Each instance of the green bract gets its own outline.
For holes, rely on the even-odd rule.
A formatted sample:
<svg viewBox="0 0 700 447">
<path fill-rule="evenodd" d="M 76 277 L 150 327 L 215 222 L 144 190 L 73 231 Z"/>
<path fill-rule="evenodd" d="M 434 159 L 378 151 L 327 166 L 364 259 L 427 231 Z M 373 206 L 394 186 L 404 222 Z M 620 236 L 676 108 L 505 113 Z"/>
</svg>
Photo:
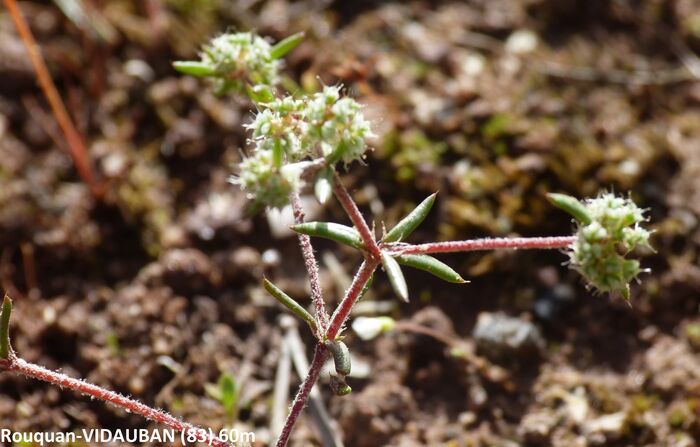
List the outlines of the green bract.
<svg viewBox="0 0 700 447">
<path fill-rule="evenodd" d="M 626 300 L 630 297 L 629 283 L 642 272 L 638 261 L 625 258 L 638 246 L 649 247 L 650 232 L 640 226 L 646 219 L 643 211 L 629 199 L 618 197 L 608 193 L 587 200 L 581 204 L 583 208 L 573 207 L 577 212 L 571 214 L 589 217 L 588 223 L 580 222 L 576 233 L 577 237 L 569 253 L 572 267 L 581 273 L 592 286 L 602 292 L 620 293 Z"/>
</svg>

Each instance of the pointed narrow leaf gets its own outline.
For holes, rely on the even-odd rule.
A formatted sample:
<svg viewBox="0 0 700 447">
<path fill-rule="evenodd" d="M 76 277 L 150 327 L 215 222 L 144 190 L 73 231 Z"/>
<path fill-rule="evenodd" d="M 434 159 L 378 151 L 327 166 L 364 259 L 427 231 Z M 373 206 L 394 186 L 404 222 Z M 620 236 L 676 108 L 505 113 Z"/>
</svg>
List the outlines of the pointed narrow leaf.
<svg viewBox="0 0 700 447">
<path fill-rule="evenodd" d="M 248 96 L 252 101 L 258 104 L 265 103 L 271 103 L 274 99 L 274 95 L 268 85 L 261 84 L 253 86 L 247 85 L 246 90 Z"/>
<path fill-rule="evenodd" d="M 399 265 L 395 259 L 386 253 L 382 253 L 382 262 L 384 269 L 395 292 L 403 301 L 408 302 L 408 291 L 406 281 Z"/>
<path fill-rule="evenodd" d="M 325 204 L 329 200 L 332 195 L 332 182 L 333 170 L 329 168 L 323 170 L 319 173 L 315 182 L 314 189 L 315 195 L 317 199 L 321 204 Z"/>
<path fill-rule="evenodd" d="M 211 76 L 216 74 L 216 70 L 210 65 L 206 63 L 198 61 L 173 61 L 173 67 L 178 71 L 184 74 L 200 77 Z"/>
<path fill-rule="evenodd" d="M 466 281 L 454 270 L 448 265 L 429 255 L 417 254 L 410 255 L 397 256 L 396 260 L 399 264 L 426 271 L 445 281 L 452 283 L 466 283 Z"/>
<path fill-rule="evenodd" d="M 423 221 L 430 211 L 435 201 L 436 195 L 438 193 L 434 193 L 429 196 L 405 217 L 392 228 L 382 239 L 383 242 L 397 242 L 402 240 L 413 232 Z"/>
<path fill-rule="evenodd" d="M 5 359 L 9 358 L 10 349 L 9 330 L 10 322 L 10 318 L 12 310 L 12 301 L 6 293 L 5 293 L 2 305 L 2 311 L 0 314 L 0 358 Z"/>
<path fill-rule="evenodd" d="M 350 246 L 359 249 L 363 248 L 363 243 L 359 234 L 354 228 L 343 225 L 330 222 L 308 222 L 306 223 L 298 224 L 291 227 L 294 231 L 311 236 L 324 238 L 333 240 Z"/>
<path fill-rule="evenodd" d="M 305 32 L 300 32 L 287 37 L 276 44 L 271 48 L 270 55 L 273 59 L 278 59 L 285 56 L 301 42 L 305 36 Z"/>
<path fill-rule="evenodd" d="M 573 197 L 568 195 L 556 193 L 548 193 L 547 196 L 548 200 L 554 205 L 572 215 L 575 219 L 584 224 L 587 225 L 591 223 L 592 219 L 585 207 L 580 201 Z"/>
<path fill-rule="evenodd" d="M 263 277 L 264 286 L 267 291 L 282 304 L 286 307 L 293 313 L 308 323 L 313 333 L 315 333 L 317 329 L 316 321 L 312 315 L 287 294 L 267 279 Z"/>
</svg>

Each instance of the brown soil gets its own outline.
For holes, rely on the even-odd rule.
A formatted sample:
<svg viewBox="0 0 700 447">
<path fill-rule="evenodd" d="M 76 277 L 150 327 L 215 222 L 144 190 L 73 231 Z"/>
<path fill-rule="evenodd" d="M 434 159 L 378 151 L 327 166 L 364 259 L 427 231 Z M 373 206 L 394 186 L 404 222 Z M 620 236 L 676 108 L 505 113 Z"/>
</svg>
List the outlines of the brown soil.
<svg viewBox="0 0 700 447">
<path fill-rule="evenodd" d="M 700 268 L 700 2 L 696 0 L 602 1 L 516 0 L 411 2 L 287 0 L 224 2 L 213 0 L 85 1 L 90 21 L 69 20 L 53 2 L 23 2 L 22 7 L 41 46 L 63 98 L 89 144 L 90 157 L 108 193 L 97 201 L 79 178 L 36 83 L 23 46 L 5 10 L 0 17 L 0 282 L 16 301 L 12 330 L 13 347 L 23 358 L 124 393 L 216 431 L 229 423 L 223 407 L 204 390 L 227 371 L 244 387 L 237 427 L 255 431 L 260 446 L 267 443 L 272 389 L 283 331 L 278 322 L 283 311 L 260 288 L 263 273 L 308 305 L 304 267 L 294 238 L 272 238 L 265 215 L 246 218 L 244 196 L 226 181 L 246 142 L 242 126 L 250 117 L 250 104 L 238 98 L 216 98 L 201 82 L 174 73 L 171 61 L 193 57 L 205 39 L 227 29 L 255 30 L 276 40 L 303 29 L 307 40 L 287 58 L 289 82 L 309 91 L 324 83 L 341 83 L 364 105 L 378 135 L 367 166 L 353 166 L 346 182 L 366 214 L 390 224 L 431 191 L 441 190 L 437 206 L 413 238 L 414 242 L 482 236 L 568 234 L 571 222 L 543 199 L 547 190 L 587 197 L 603 189 L 627 192 L 650 213 L 656 253 L 645 253 L 641 263 L 653 270 L 633 286 L 632 303 L 588 292 L 558 252 L 509 252 L 444 256 L 471 284 L 448 286 L 417 273 L 408 278 L 414 300 L 407 305 L 397 303 L 384 276 L 378 275 L 371 299 L 392 304 L 390 314 L 458 338 L 468 355 L 456 356 L 432 338 L 398 330 L 366 343 L 349 333 L 346 341 L 355 356 L 372 370 L 367 378 L 350 379 L 354 394 L 338 399 L 323 385 L 323 396 L 347 446 L 414 445 L 694 446 L 700 444 Z M 153 427 L 141 418 L 45 384 L 7 375 L 0 377 L 0 427 L 22 432 Z M 499 310 L 534 322 L 544 333 L 546 353 L 497 365 L 473 353 L 472 330 L 479 312 Z M 319 256 L 333 254 L 349 276 L 359 263 L 357 255 L 334 244 L 314 241 Z M 322 280 L 329 304 L 337 302 L 344 280 L 322 262 Z M 294 446 L 318 444 L 312 421 L 306 415 L 295 431 Z M 345 222 L 339 206 L 333 203 L 316 218 Z"/>
</svg>

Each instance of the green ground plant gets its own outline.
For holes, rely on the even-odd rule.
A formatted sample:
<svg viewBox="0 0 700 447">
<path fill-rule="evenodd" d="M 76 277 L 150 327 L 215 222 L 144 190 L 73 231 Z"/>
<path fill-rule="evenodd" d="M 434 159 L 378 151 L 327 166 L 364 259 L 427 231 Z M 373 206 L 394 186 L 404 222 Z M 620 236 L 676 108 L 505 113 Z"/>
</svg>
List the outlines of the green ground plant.
<svg viewBox="0 0 700 447">
<path fill-rule="evenodd" d="M 460 274 L 434 256 L 441 253 L 504 249 L 558 249 L 567 251 L 570 266 L 581 274 L 591 288 L 630 300 L 630 284 L 643 270 L 631 256 L 636 248 L 649 246 L 649 232 L 642 227 L 646 220 L 643 211 L 629 199 L 606 193 L 583 201 L 561 194 L 548 194 L 550 202 L 573 216 L 575 232 L 568 236 L 493 238 L 413 244 L 406 241 L 426 217 L 438 197 L 433 193 L 396 224 L 379 235 L 370 227 L 342 182 L 338 170 L 365 159 L 368 148 L 365 140 L 372 135 L 371 125 L 362 112 L 362 106 L 352 98 L 344 96 L 340 86 L 325 86 L 321 91 L 309 94 L 287 94 L 279 87 L 282 57 L 303 41 L 303 34 L 296 34 L 274 45 L 252 33 L 226 33 L 215 38 L 202 49 L 200 60 L 177 62 L 173 66 L 182 73 L 209 79 L 218 94 L 233 93 L 247 95 L 256 110 L 255 118 L 247 127 L 250 134 L 250 149 L 231 178 L 231 183 L 244 190 L 251 202 L 251 211 L 291 206 L 300 245 L 309 277 L 313 307 L 311 313 L 267 279 L 263 279 L 265 289 L 284 306 L 307 323 L 316 340 L 313 358 L 308 373 L 295 397 L 277 443 L 279 447 L 285 446 L 327 359 L 333 357 L 336 370 L 331 382 L 334 393 L 341 396 L 352 392 L 346 378 L 351 370 L 349 349 L 343 341 L 343 332 L 353 307 L 370 287 L 376 270 L 382 268 L 396 295 L 403 301 L 409 301 L 410 292 L 403 274 L 404 267 L 420 269 L 450 283 L 466 283 Z M 215 446 L 228 445 L 225 439 L 215 437 L 209 432 L 128 398 L 80 380 L 28 363 L 17 356 L 10 345 L 9 328 L 12 302 L 6 295 L 0 316 L 0 369 L 39 379 L 95 397 L 185 433 L 188 441 L 202 441 Z M 356 249 L 362 261 L 340 304 L 329 315 L 325 304 L 311 237 L 323 237 Z M 306 222 L 299 194 L 305 189 L 312 189 L 319 202 L 326 203 L 335 196 L 348 216 L 351 225 L 329 222 Z M 234 418 L 239 390 L 233 378 L 223 376 L 211 391 Z M 393 321 L 379 319 L 359 321 L 354 329 L 368 337 L 391 328 Z"/>
</svg>

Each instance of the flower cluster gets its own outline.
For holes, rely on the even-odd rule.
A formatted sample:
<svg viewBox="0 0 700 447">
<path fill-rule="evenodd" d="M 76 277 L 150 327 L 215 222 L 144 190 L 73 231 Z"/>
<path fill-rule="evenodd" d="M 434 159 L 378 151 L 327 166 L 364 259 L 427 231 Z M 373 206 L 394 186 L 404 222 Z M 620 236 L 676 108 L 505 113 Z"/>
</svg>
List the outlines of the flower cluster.
<svg viewBox="0 0 700 447">
<path fill-rule="evenodd" d="M 580 216 L 576 242 L 572 245 L 570 255 L 571 265 L 585 277 L 591 285 L 603 292 L 618 292 L 626 299 L 630 299 L 629 283 L 642 272 L 639 261 L 625 257 L 638 246 L 649 247 L 650 232 L 639 225 L 646 220 L 643 210 L 630 200 L 607 193 L 582 203 L 582 212 Z"/>
<path fill-rule="evenodd" d="M 240 165 L 240 175 L 230 177 L 230 182 L 240 186 L 257 205 L 264 205 L 281 208 L 288 203 L 288 197 L 291 192 L 299 189 L 301 181 L 300 177 L 304 166 L 298 163 L 280 167 L 276 167 L 273 162 L 274 155 L 272 150 L 258 149 L 252 156 L 244 158 Z"/>
<path fill-rule="evenodd" d="M 257 85 L 274 86 L 278 81 L 278 75 L 281 63 L 274 53 L 274 47 L 263 38 L 249 32 L 240 32 L 238 33 L 225 33 L 213 39 L 202 49 L 200 62 L 183 63 L 176 67 L 185 73 L 201 76 L 207 76 L 213 79 L 217 92 L 222 94 L 230 91 L 243 92 L 247 85 Z"/>
<path fill-rule="evenodd" d="M 355 160 L 361 160 L 366 150 L 365 139 L 372 136 L 370 125 L 361 112 L 361 106 L 351 98 L 345 97 L 341 98 L 339 86 L 326 86 L 323 91 L 315 94 L 308 102 L 304 115 L 308 125 L 308 139 L 320 144 L 322 152 L 330 164 L 340 161 L 348 164 Z"/>
<path fill-rule="evenodd" d="M 241 176 L 232 178 L 233 183 L 240 185 L 257 204 L 279 207 L 287 203 L 289 193 L 298 190 L 303 184 L 301 178 L 305 165 L 304 160 L 319 159 L 328 167 L 340 162 L 347 164 L 362 158 L 367 149 L 364 139 L 372 135 L 369 123 L 361 113 L 361 106 L 353 99 L 340 96 L 340 87 L 325 87 L 323 91 L 304 99 L 298 99 L 290 96 L 259 103 L 260 110 L 247 128 L 251 132 L 253 147 L 251 156 L 243 161 L 240 166 Z M 324 202 L 328 196 L 329 175 L 326 169 L 320 170 L 315 180 L 315 191 L 320 201 Z"/>
</svg>

